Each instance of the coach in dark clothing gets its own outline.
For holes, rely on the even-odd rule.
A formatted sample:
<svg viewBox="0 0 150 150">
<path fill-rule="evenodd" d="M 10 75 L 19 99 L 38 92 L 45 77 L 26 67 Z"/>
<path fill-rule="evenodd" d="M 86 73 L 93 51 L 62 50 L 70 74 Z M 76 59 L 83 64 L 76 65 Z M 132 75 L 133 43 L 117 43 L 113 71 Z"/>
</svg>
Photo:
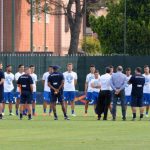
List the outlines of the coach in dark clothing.
<svg viewBox="0 0 150 150">
<path fill-rule="evenodd" d="M 139 67 L 138 66 L 135 70 L 135 75 L 130 78 L 129 83 L 130 84 L 132 84 L 131 100 L 131 104 L 133 116 L 133 120 L 132 118 L 133 122 L 136 118 L 136 107 L 139 107 L 140 109 L 140 121 L 143 117 L 143 111 L 144 113 L 143 103 L 143 87 L 145 83 L 145 78 L 146 77 L 142 76 L 141 72 L 142 74 L 142 69 Z"/>
<path fill-rule="evenodd" d="M 120 99 L 121 103 L 122 111 L 122 118 L 125 122 L 126 118 L 126 114 L 125 103 L 125 88 L 127 81 L 125 74 L 122 73 L 123 69 L 122 66 L 118 66 L 117 68 L 117 72 L 112 74 L 112 76 L 110 82 L 111 86 L 113 90 L 113 104 L 112 113 L 113 119 L 111 120 L 115 121 L 116 119 L 116 108 L 118 99 Z"/>
<path fill-rule="evenodd" d="M 64 114 L 64 118 L 65 120 L 69 120 L 68 115 L 67 117 L 66 112 L 63 99 L 63 93 L 64 81 L 64 77 L 62 73 L 58 72 L 59 66 L 53 66 L 53 73 L 49 75 L 48 80 L 48 84 L 51 90 L 51 99 L 52 107 L 54 114 L 54 120 L 58 120 L 58 117 L 56 111 L 56 105 L 57 99 L 59 103 L 60 101 L 61 107 L 62 105 L 62 110 Z"/>
<path fill-rule="evenodd" d="M 25 68 L 25 74 L 19 77 L 17 84 L 20 89 L 21 98 L 20 105 L 20 120 L 22 120 L 23 114 L 24 105 L 27 104 L 28 110 L 28 120 L 31 120 L 32 119 L 31 115 L 32 105 L 31 107 L 32 102 L 32 98 L 33 86 L 33 81 L 31 75 L 30 77 L 31 72 L 30 68 Z"/>
<path fill-rule="evenodd" d="M 96 108 L 96 112 L 98 115 L 98 120 L 102 119 L 101 118 L 101 114 L 104 113 L 104 117 L 103 120 L 107 120 L 107 116 L 109 105 L 110 107 L 111 97 L 111 88 L 110 84 L 111 74 L 110 76 L 111 69 L 108 67 L 106 67 L 105 72 L 107 73 L 105 74 L 100 77 L 101 89 L 98 99 L 98 100 Z"/>
<path fill-rule="evenodd" d="M 4 91 L 4 80 L 5 76 L 4 78 L 4 72 L 2 70 L 3 66 L 1 62 L 0 65 L 0 119 L 2 119 L 2 115 L 3 103 L 2 105 L 4 98 L 4 93 L 3 95 Z"/>
</svg>

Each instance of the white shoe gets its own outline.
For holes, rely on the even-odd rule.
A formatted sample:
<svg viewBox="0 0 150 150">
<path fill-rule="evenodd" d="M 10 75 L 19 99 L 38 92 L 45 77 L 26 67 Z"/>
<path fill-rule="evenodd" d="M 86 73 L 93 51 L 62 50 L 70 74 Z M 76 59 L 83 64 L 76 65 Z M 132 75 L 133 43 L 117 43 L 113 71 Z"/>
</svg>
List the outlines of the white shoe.
<svg viewBox="0 0 150 150">
<path fill-rule="evenodd" d="M 2 113 L 2 117 L 3 116 L 6 114 Z"/>
<path fill-rule="evenodd" d="M 11 116 L 15 116 L 15 114 L 13 113 L 8 114 Z"/>
<path fill-rule="evenodd" d="M 147 114 L 144 116 L 148 118 L 150 116 Z"/>
<path fill-rule="evenodd" d="M 74 116 L 72 117 L 76 117 L 76 114 L 74 113 L 70 115 Z"/>
</svg>

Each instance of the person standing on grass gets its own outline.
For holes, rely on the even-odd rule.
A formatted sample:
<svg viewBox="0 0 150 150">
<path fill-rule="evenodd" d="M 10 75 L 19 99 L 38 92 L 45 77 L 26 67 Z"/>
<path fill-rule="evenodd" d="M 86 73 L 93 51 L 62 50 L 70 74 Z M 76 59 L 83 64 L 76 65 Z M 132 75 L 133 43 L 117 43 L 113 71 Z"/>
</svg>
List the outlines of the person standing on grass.
<svg viewBox="0 0 150 150">
<path fill-rule="evenodd" d="M 48 80 L 48 86 L 50 87 L 51 91 L 51 98 L 52 108 L 54 115 L 54 120 L 58 120 L 58 118 L 56 110 L 56 105 L 57 99 L 60 104 L 61 104 L 63 113 L 64 115 L 64 119 L 66 120 L 70 120 L 67 115 L 66 112 L 66 111 L 63 99 L 63 95 L 64 81 L 64 77 L 62 73 L 58 72 L 59 66 L 53 66 L 53 73 L 49 75 Z"/>
<path fill-rule="evenodd" d="M 98 115 L 98 120 L 102 119 L 101 118 L 102 113 L 104 113 L 104 115 L 103 120 L 107 120 L 107 116 L 109 107 L 111 102 L 111 96 L 112 98 L 111 92 L 111 88 L 110 84 L 111 74 L 110 76 L 111 71 L 109 67 L 106 67 L 105 72 L 105 74 L 100 77 L 101 89 L 98 99 L 96 110 L 96 111 Z"/>
<path fill-rule="evenodd" d="M 4 72 L 5 77 L 4 86 L 4 99 L 3 110 L 3 114 L 5 109 L 5 104 L 6 102 L 10 103 L 8 105 L 9 111 L 9 115 L 14 116 L 13 112 L 12 111 L 13 104 L 14 100 L 14 93 L 13 95 L 14 90 L 13 92 L 14 88 L 13 82 L 14 80 L 14 74 L 12 72 L 12 67 L 11 65 L 7 65 L 6 70 L 5 74 Z"/>
<path fill-rule="evenodd" d="M 89 102 L 93 101 L 92 100 L 92 92 L 93 92 L 91 87 L 90 84 L 91 80 L 95 78 L 94 75 L 94 73 L 96 69 L 94 65 L 91 65 L 90 68 L 90 73 L 86 76 L 85 89 L 86 100 L 85 107 L 85 112 L 84 116 L 87 116 Z"/>
<path fill-rule="evenodd" d="M 123 72 L 123 68 L 122 66 L 118 66 L 117 68 L 117 72 L 112 74 L 111 81 L 110 79 L 110 84 L 113 90 L 113 101 L 112 116 L 113 117 L 112 120 L 115 121 L 116 119 L 116 112 L 117 102 L 119 98 L 121 102 L 122 112 L 122 120 L 124 121 L 126 120 L 126 116 L 125 101 L 125 89 L 126 83 L 127 83 L 125 74 L 121 73 Z"/>
<path fill-rule="evenodd" d="M 33 116 L 37 116 L 37 113 L 35 112 L 36 100 L 36 89 L 37 79 L 37 75 L 33 72 L 35 72 L 35 66 L 34 65 L 30 65 L 31 72 L 30 76 L 32 77 L 33 83 L 33 95 L 32 99 L 33 97 L 32 104 L 32 114 Z"/>
<path fill-rule="evenodd" d="M 73 71 L 73 65 L 72 63 L 68 63 L 67 66 L 67 71 L 63 73 L 64 79 L 64 94 L 65 108 L 67 113 L 67 108 L 68 102 L 70 102 L 71 108 L 71 114 L 72 116 L 76 116 L 74 109 L 75 109 L 75 100 L 74 102 L 75 98 L 75 94 L 76 95 L 75 91 L 75 87 L 77 83 L 77 73 Z"/>
<path fill-rule="evenodd" d="M 135 75 L 131 77 L 128 83 L 131 84 L 132 84 L 131 100 L 131 105 L 132 109 L 133 117 L 132 121 L 135 121 L 136 117 L 136 107 L 139 107 L 140 109 L 140 120 L 142 120 L 143 116 L 144 109 L 143 106 L 143 89 L 145 82 L 145 78 L 142 74 L 142 69 L 139 67 L 138 66 L 135 70 Z"/>
<path fill-rule="evenodd" d="M 3 107 L 4 93 L 4 78 L 5 78 L 3 70 L 2 72 L 3 65 L 1 61 L 0 64 L 0 119 L 2 119 L 3 118 L 2 113 Z"/>
<path fill-rule="evenodd" d="M 15 78 L 16 84 L 20 76 L 24 74 L 24 65 L 22 64 L 21 63 L 18 67 L 18 71 L 15 75 Z M 20 101 L 20 96 L 19 89 L 17 86 L 16 95 L 16 103 L 15 108 L 16 106 L 16 114 L 18 117 L 18 112 Z M 24 109 L 25 111 L 25 108 Z"/>
<path fill-rule="evenodd" d="M 50 89 L 48 85 L 48 79 L 49 75 L 53 72 L 53 70 L 52 66 L 49 66 L 48 69 L 48 71 L 44 73 L 42 78 L 42 82 L 44 86 L 43 99 L 44 100 L 43 105 L 43 116 L 44 116 L 48 115 L 46 113 L 47 105 L 50 104 L 49 112 L 49 116 L 51 116 L 52 111 L 51 100 L 51 93 Z"/>
<path fill-rule="evenodd" d="M 99 94 L 101 87 L 100 80 L 99 75 L 100 77 L 99 72 L 98 70 L 95 70 L 94 75 L 94 80 L 93 78 L 90 82 L 90 85 L 92 89 L 93 93 L 92 91 L 92 96 L 91 100 L 92 98 L 92 104 L 94 105 L 95 115 L 96 113 L 96 107 L 99 95 Z"/>
<path fill-rule="evenodd" d="M 17 85 L 18 86 L 21 97 L 20 106 L 20 120 L 22 120 L 23 116 L 23 112 L 25 104 L 26 104 L 28 111 L 28 120 L 31 120 L 32 118 L 31 116 L 32 112 L 31 114 L 32 108 L 32 103 L 33 97 L 32 99 L 33 93 L 33 81 L 31 75 L 30 77 L 31 71 L 31 69 L 27 67 L 26 69 L 25 67 L 25 74 L 20 76 L 18 80 Z"/>
<path fill-rule="evenodd" d="M 128 82 L 132 76 L 131 73 L 131 68 L 126 68 L 126 73 L 127 83 L 125 89 L 125 98 L 126 112 L 127 110 L 127 106 L 130 105 L 131 105 L 131 95 L 132 85 L 130 84 L 129 86 Z"/>
<path fill-rule="evenodd" d="M 145 82 L 143 91 L 144 95 L 143 99 L 144 97 L 144 103 L 146 106 L 146 114 L 145 114 L 147 118 L 148 116 L 149 109 L 150 103 L 150 70 L 148 65 L 145 65 L 144 68 L 144 72 L 143 76 L 145 77 Z"/>
<path fill-rule="evenodd" d="M 112 110 L 113 98 L 113 89 L 111 87 L 111 102 L 109 108 L 111 114 L 112 114 Z M 114 72 L 114 66 L 111 65 L 109 66 L 110 70 L 110 74 L 111 76 Z"/>
</svg>

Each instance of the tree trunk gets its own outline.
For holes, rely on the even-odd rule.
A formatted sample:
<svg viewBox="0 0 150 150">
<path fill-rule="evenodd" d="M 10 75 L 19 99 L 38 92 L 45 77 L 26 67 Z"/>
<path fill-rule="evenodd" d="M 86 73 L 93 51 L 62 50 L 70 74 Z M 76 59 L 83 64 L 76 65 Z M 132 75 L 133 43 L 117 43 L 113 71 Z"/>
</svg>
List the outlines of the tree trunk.
<svg viewBox="0 0 150 150">
<path fill-rule="evenodd" d="M 80 30 L 81 26 L 81 17 L 79 20 L 75 25 L 71 26 L 70 27 L 70 32 L 71 36 L 69 49 L 68 54 L 76 54 L 78 52 L 79 40 L 80 32 L 81 28 Z"/>
</svg>

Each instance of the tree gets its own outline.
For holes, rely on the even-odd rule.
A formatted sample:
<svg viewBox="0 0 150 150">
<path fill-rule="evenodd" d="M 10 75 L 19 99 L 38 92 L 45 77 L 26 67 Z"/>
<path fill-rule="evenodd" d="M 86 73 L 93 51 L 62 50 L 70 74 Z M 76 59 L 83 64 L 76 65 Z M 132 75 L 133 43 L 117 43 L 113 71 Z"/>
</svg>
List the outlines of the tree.
<svg viewBox="0 0 150 150">
<path fill-rule="evenodd" d="M 125 0 L 122 0 L 118 3 L 110 3 L 108 6 L 108 14 L 106 18 L 102 16 L 100 17 L 90 16 L 90 25 L 94 32 L 96 32 L 101 43 L 102 52 L 105 54 L 120 53 L 120 54 L 124 53 L 124 49 L 127 53 L 131 55 L 141 55 L 150 54 L 150 21 L 149 17 L 150 11 L 150 1 L 146 0 L 126 0 L 126 18 L 125 15 Z"/>
<path fill-rule="evenodd" d="M 68 49 L 68 54 L 74 54 L 78 52 L 79 38 L 82 21 L 82 20 L 84 16 L 87 11 L 94 11 L 96 10 L 105 4 L 106 0 L 68 0 L 68 2 L 66 5 L 63 0 L 33 0 L 34 2 L 37 6 L 35 10 L 35 12 L 40 12 L 39 9 L 43 12 L 46 13 L 53 15 L 64 15 L 67 17 L 70 30 L 71 37 L 70 42 L 69 51 Z M 30 3 L 31 3 L 31 0 L 26 0 Z M 39 3 L 41 3 L 41 5 L 39 8 Z M 45 4 L 43 3 L 46 2 Z"/>
</svg>

